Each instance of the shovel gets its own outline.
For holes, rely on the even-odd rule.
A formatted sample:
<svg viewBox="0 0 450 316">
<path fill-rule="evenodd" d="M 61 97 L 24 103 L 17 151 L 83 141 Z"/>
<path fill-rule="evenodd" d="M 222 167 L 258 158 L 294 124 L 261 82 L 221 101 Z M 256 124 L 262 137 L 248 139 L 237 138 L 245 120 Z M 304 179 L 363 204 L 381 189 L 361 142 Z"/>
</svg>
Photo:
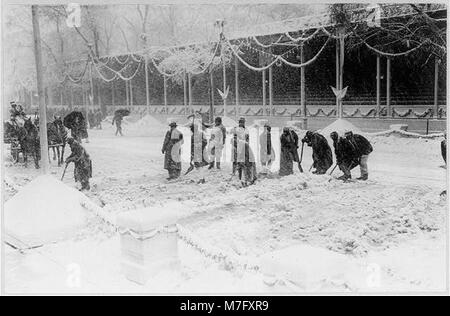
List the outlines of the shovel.
<svg viewBox="0 0 450 316">
<path fill-rule="evenodd" d="M 69 164 L 67 162 L 63 172 L 61 179 L 62 182 L 65 175 L 67 168 Z"/>
<path fill-rule="evenodd" d="M 298 164 L 299 169 L 302 174 L 304 172 L 302 167 L 301 164 L 303 156 L 304 144 L 303 142 L 302 144 L 301 155 L 300 160 Z"/>
</svg>

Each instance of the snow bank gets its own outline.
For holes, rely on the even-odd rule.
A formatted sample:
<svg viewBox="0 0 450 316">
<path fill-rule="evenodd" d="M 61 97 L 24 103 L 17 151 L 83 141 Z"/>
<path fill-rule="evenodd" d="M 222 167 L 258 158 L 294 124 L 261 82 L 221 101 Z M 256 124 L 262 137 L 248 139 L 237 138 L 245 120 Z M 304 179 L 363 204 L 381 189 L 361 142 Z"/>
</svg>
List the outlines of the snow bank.
<svg viewBox="0 0 450 316">
<path fill-rule="evenodd" d="M 237 127 L 239 123 L 234 120 L 228 117 L 222 117 L 222 123 L 226 128 L 230 128 Z"/>
<path fill-rule="evenodd" d="M 361 130 L 348 121 L 343 119 L 339 119 L 334 122 L 321 130 L 320 133 L 321 134 L 327 137 L 329 137 L 330 134 L 335 131 L 341 136 L 347 131 L 352 131 L 355 133 L 361 133 Z"/>
<path fill-rule="evenodd" d="M 87 212 L 83 205 L 89 205 L 93 203 L 83 194 L 75 189 L 67 186 L 60 181 L 49 175 L 44 175 L 36 178 L 25 186 L 12 198 L 5 205 L 5 238 L 7 242 L 21 249 L 35 247 L 66 238 L 72 235 L 85 224 Z"/>
<path fill-rule="evenodd" d="M 296 245 L 285 249 L 272 252 L 266 254 L 261 257 L 261 268 L 263 273 L 267 276 L 271 276 L 284 282 L 288 281 L 296 285 L 301 289 L 308 290 L 345 290 L 350 289 L 354 290 L 360 288 L 363 277 L 363 272 L 356 263 L 353 262 L 351 258 L 325 249 L 304 245 Z"/>
</svg>

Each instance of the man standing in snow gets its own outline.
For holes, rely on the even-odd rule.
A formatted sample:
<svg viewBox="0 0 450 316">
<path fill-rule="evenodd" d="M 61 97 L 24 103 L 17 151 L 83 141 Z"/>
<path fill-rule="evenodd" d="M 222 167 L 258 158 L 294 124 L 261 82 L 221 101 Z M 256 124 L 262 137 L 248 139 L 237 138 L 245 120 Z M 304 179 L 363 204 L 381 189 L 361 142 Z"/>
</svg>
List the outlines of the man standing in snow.
<svg viewBox="0 0 450 316">
<path fill-rule="evenodd" d="M 441 154 L 444 161 L 446 164 L 446 150 L 447 152 L 446 146 L 447 148 L 446 131 L 444 134 L 444 140 L 442 140 L 441 145 Z"/>
<path fill-rule="evenodd" d="M 256 164 L 254 155 L 252 150 L 248 142 L 239 138 L 237 146 L 237 159 L 236 168 L 238 172 L 239 179 L 244 187 L 254 184 L 257 179 L 256 170 Z"/>
<path fill-rule="evenodd" d="M 208 152 L 211 153 L 210 164 L 209 169 L 213 169 L 216 162 L 216 169 L 221 169 L 221 162 L 222 152 L 225 144 L 226 136 L 226 129 L 222 123 L 222 118 L 218 117 L 215 120 L 215 125 L 212 131 L 211 140 L 210 138 L 209 148 Z"/>
<path fill-rule="evenodd" d="M 119 113 L 115 113 L 115 114 L 112 121 L 112 125 L 116 124 L 116 131 L 115 136 L 118 136 L 119 133 L 121 137 L 122 136 L 123 136 L 122 132 L 122 128 L 121 126 L 123 118 L 123 116 Z"/>
<path fill-rule="evenodd" d="M 245 141 L 243 142 L 249 143 L 249 133 L 245 126 L 246 122 L 245 118 L 241 117 L 239 120 L 239 126 L 232 129 L 232 133 L 233 137 L 231 141 L 232 143 L 232 155 L 233 171 L 233 175 L 236 173 L 238 165 L 239 155 L 239 151 L 243 150 L 243 146 L 238 146 L 240 140 Z"/>
<path fill-rule="evenodd" d="M 67 142 L 71 149 L 71 154 L 66 160 L 66 164 L 67 166 L 70 162 L 74 162 L 75 166 L 74 171 L 74 176 L 75 182 L 80 182 L 82 186 L 80 190 L 89 190 L 90 188 L 89 180 L 92 176 L 92 162 L 89 155 L 81 144 L 72 138 L 68 138 Z"/>
<path fill-rule="evenodd" d="M 361 180 L 366 181 L 368 178 L 368 166 L 367 164 L 369 155 L 372 153 L 373 149 L 372 145 L 370 143 L 366 138 L 362 136 L 357 134 L 352 134 L 354 133 L 350 131 L 345 133 L 345 137 L 350 143 L 354 150 L 359 161 L 360 168 L 361 172 L 361 176 L 356 180 Z"/>
<path fill-rule="evenodd" d="M 329 135 L 333 141 L 335 152 L 337 162 L 336 162 L 340 170 L 345 174 L 338 178 L 340 180 L 347 180 L 351 179 L 351 170 L 359 165 L 359 160 L 355 151 L 353 147 L 347 139 L 339 136 L 337 132 L 333 132 Z"/>
<path fill-rule="evenodd" d="M 315 168 L 314 174 L 325 174 L 327 170 L 331 167 L 333 163 L 332 152 L 330 147 L 325 137 L 316 132 L 308 131 L 302 141 L 303 143 L 307 143 L 312 148 L 313 152 L 313 168 Z"/>
<path fill-rule="evenodd" d="M 269 123 L 265 123 L 264 126 L 264 130 L 260 137 L 260 145 L 261 143 L 260 152 L 260 157 L 263 170 L 267 172 L 270 171 L 272 164 L 275 160 L 275 152 L 273 148 L 271 136 L 271 127 Z"/>
<path fill-rule="evenodd" d="M 171 180 L 176 179 L 180 177 L 182 167 L 181 160 L 181 147 L 183 143 L 183 135 L 177 128 L 177 123 L 173 121 L 169 123 L 170 129 L 166 134 L 164 142 L 162 149 L 162 153 L 165 155 L 164 164 L 164 169 L 168 170 L 169 176 L 167 180 Z"/>
<path fill-rule="evenodd" d="M 290 127 L 285 127 L 282 134 L 280 138 L 281 148 L 280 164 L 280 168 L 279 175 L 284 176 L 292 175 L 294 173 L 293 168 L 293 162 L 299 162 L 298 147 L 298 137 L 297 133 L 289 128 Z"/>
</svg>

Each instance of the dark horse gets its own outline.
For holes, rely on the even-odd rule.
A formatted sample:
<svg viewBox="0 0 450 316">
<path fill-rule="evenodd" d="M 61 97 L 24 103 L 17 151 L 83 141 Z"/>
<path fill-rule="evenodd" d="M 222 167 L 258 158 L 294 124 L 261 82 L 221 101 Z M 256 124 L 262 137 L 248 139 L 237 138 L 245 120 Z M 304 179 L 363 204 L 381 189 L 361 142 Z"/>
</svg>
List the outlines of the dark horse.
<svg viewBox="0 0 450 316">
<path fill-rule="evenodd" d="M 61 117 L 55 116 L 53 122 L 47 124 L 47 131 L 49 148 L 51 147 L 53 151 L 53 160 L 58 159 L 58 166 L 61 166 L 62 163 L 64 163 L 64 154 L 67 138 L 67 132 L 63 124 Z"/>
<path fill-rule="evenodd" d="M 19 128 L 18 133 L 18 137 L 21 149 L 24 158 L 25 168 L 28 164 L 28 155 L 32 156 L 34 160 L 36 169 L 39 169 L 40 151 L 39 135 L 38 130 L 32 122 L 30 117 L 29 119 L 25 119 L 24 126 Z"/>
</svg>

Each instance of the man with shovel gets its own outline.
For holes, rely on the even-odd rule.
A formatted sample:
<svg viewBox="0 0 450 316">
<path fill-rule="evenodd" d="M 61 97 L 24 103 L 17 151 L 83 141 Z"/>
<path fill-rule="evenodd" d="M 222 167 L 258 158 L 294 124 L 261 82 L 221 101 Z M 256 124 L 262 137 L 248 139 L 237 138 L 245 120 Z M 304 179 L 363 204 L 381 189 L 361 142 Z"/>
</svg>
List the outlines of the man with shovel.
<svg viewBox="0 0 450 316">
<path fill-rule="evenodd" d="M 279 176 L 287 176 L 293 174 L 293 162 L 297 162 L 300 172 L 304 172 L 301 166 L 301 160 L 299 159 L 298 150 L 299 147 L 298 144 L 299 139 L 297 133 L 289 127 L 285 127 L 282 134 L 280 139 L 281 145 L 280 170 Z M 303 146 L 302 148 L 302 155 L 303 153 Z"/>
<path fill-rule="evenodd" d="M 73 162 L 75 165 L 74 172 L 74 176 L 75 182 L 80 182 L 82 186 L 80 190 L 90 190 L 89 180 L 92 176 L 92 162 L 89 155 L 86 151 L 82 145 L 73 138 L 68 138 L 67 141 L 71 149 L 71 154 L 66 160 L 66 165 L 61 181 L 63 178 L 66 170 L 69 163 Z"/>
</svg>

